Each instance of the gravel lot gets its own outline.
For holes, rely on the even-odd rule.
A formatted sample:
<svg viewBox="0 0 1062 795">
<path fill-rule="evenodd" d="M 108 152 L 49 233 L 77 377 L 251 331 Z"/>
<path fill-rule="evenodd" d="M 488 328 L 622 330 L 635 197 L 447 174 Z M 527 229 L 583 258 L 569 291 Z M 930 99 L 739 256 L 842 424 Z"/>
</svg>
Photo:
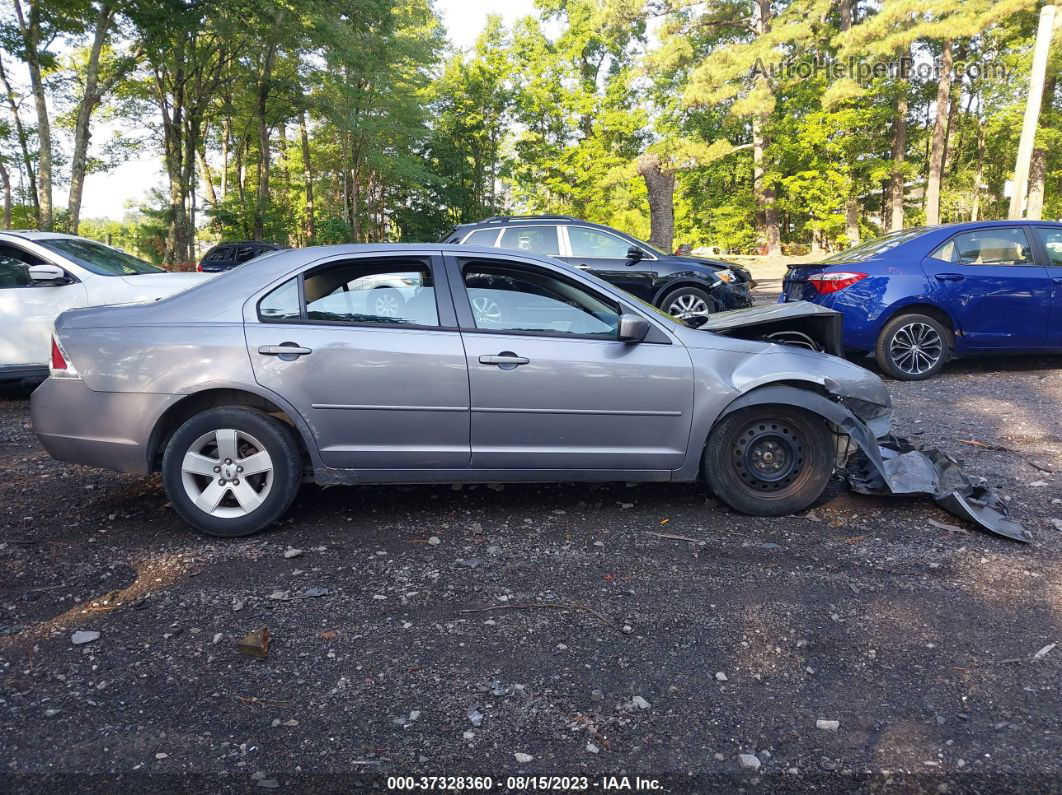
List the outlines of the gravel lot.
<svg viewBox="0 0 1062 795">
<path fill-rule="evenodd" d="M 60 464 L 47 457 L 30 432 L 27 389 L 0 393 L 0 791 L 151 789 L 384 788 L 386 775 L 491 774 L 501 790 L 507 775 L 588 775 L 590 789 L 603 789 L 602 775 L 657 777 L 669 791 L 797 789 L 927 791 L 1058 791 L 1062 777 L 1062 646 L 1034 655 L 1062 636 L 1062 473 L 1062 357 L 958 361 L 928 384 L 892 384 L 899 433 L 952 452 L 1008 499 L 1037 540 L 1026 546 L 967 529 L 927 500 L 861 497 L 834 486 L 808 516 L 761 520 L 728 513 L 701 488 L 677 485 L 607 485 L 305 488 L 286 522 L 250 540 L 202 539 L 176 520 L 156 477 L 144 479 Z M 237 640 L 264 625 L 274 638 L 266 661 L 236 653 Z M 73 644 L 78 630 L 102 633 L 93 643 Z"/>
</svg>

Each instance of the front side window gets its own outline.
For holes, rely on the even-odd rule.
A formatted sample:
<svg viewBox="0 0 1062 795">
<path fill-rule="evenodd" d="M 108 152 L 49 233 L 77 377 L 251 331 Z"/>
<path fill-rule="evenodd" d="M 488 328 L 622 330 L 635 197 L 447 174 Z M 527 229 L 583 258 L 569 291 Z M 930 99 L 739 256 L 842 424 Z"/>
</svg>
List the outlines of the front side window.
<svg viewBox="0 0 1062 795">
<path fill-rule="evenodd" d="M 41 259 L 12 246 L 0 244 L 0 289 L 27 287 L 34 286 L 29 274 L 29 266 L 43 263 Z"/>
<path fill-rule="evenodd" d="M 948 262 L 965 265 L 1033 265 L 1032 251 L 1025 231 L 1017 227 L 1005 227 L 977 230 L 959 234 L 949 240 L 932 253 L 932 258 Z"/>
<path fill-rule="evenodd" d="M 465 266 L 463 278 L 477 329 L 615 338 L 618 332 L 619 307 L 573 283 L 536 270 L 482 263 L 472 263 Z"/>
<path fill-rule="evenodd" d="M 97 275 L 122 276 L 133 276 L 143 274 L 166 272 L 164 270 L 126 253 L 94 241 L 78 238 L 49 238 L 36 241 L 42 246 L 65 256 Z"/>
<path fill-rule="evenodd" d="M 499 245 L 500 248 L 510 249 L 549 256 L 559 256 L 558 230 L 556 226 L 548 225 L 541 226 L 511 226 L 504 229 Z"/>
<path fill-rule="evenodd" d="M 633 245 L 614 235 L 598 230 L 585 227 L 568 226 L 568 235 L 573 257 L 596 258 L 627 259 L 629 250 Z"/>
<path fill-rule="evenodd" d="M 1039 236 L 1048 254 L 1049 262 L 1050 266 L 1062 266 L 1062 228 L 1052 227 L 1036 227 L 1036 232 Z"/>
<path fill-rule="evenodd" d="M 466 245 L 472 245 L 488 247 L 493 247 L 498 236 L 498 228 L 493 229 L 482 229 L 474 231 L 468 235 L 463 244 Z"/>
</svg>

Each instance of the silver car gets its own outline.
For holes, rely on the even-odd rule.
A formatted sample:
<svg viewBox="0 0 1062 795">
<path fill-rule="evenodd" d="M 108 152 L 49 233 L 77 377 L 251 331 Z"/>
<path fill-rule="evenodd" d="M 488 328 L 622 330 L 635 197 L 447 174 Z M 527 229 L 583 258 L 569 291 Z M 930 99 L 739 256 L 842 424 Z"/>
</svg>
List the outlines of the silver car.
<svg viewBox="0 0 1062 795">
<path fill-rule="evenodd" d="M 728 312 L 703 329 L 691 329 L 609 284 L 563 263 L 516 251 L 437 245 L 349 245 L 282 251 L 156 304 L 69 310 L 56 321 L 50 378 L 32 395 L 33 427 L 46 450 L 60 460 L 134 473 L 160 472 L 173 507 L 189 524 L 212 536 L 241 536 L 261 530 L 286 512 L 304 479 L 324 484 L 544 481 L 701 481 L 735 510 L 756 515 L 785 515 L 813 504 L 846 457 L 850 438 L 865 447 L 889 430 L 891 402 L 878 376 L 821 350 L 838 352 L 837 314 L 804 303 Z M 382 313 L 372 295 L 403 283 L 403 301 Z"/>
</svg>

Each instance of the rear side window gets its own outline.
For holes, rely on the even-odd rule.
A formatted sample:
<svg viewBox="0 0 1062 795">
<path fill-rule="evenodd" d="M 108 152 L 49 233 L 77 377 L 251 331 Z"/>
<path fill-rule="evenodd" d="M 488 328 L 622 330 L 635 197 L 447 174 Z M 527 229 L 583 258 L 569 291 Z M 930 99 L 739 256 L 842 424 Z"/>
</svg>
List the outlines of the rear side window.
<svg viewBox="0 0 1062 795">
<path fill-rule="evenodd" d="M 1018 227 L 1004 227 L 978 230 L 957 234 L 933 252 L 932 257 L 942 261 L 965 265 L 1033 265 L 1032 251 L 1025 231 Z"/>
<path fill-rule="evenodd" d="M 231 248 L 227 247 L 218 247 L 211 250 L 204 259 L 205 262 L 224 262 L 229 260 L 231 253 Z"/>
<path fill-rule="evenodd" d="M 433 276 L 427 264 L 406 261 L 382 263 L 337 263 L 316 271 L 304 277 L 303 292 L 304 303 L 300 302 L 297 279 L 293 279 L 270 292 L 259 303 L 259 318 L 267 322 L 287 321 L 303 319 L 312 322 L 438 327 L 439 323 Z"/>
<path fill-rule="evenodd" d="M 493 247 L 498 236 L 498 229 L 482 229 L 472 232 L 464 241 L 464 245 L 475 245 L 489 247 Z"/>
<path fill-rule="evenodd" d="M 559 256 L 558 230 L 556 226 L 511 226 L 504 229 L 499 245 L 502 248 L 529 252 L 549 256 Z"/>
<path fill-rule="evenodd" d="M 1036 233 L 1040 236 L 1048 255 L 1050 266 L 1062 266 L 1062 228 L 1046 227 L 1036 227 Z"/>
</svg>

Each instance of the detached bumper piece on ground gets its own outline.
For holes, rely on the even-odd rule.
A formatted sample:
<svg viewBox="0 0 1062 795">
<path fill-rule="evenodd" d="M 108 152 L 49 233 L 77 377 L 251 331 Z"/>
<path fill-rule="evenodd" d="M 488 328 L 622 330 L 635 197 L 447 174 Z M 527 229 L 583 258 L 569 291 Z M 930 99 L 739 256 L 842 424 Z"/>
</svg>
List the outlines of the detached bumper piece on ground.
<svg viewBox="0 0 1062 795">
<path fill-rule="evenodd" d="M 987 488 L 973 485 L 956 460 L 936 448 L 918 449 L 907 440 L 890 435 L 873 442 L 853 436 L 860 448 L 849 460 L 845 475 L 852 488 L 859 493 L 876 495 L 897 494 L 925 494 L 930 496 L 945 510 L 958 517 L 976 524 L 994 534 L 1026 543 L 1032 540 L 1031 533 L 1018 521 L 1008 517 L 1008 507 Z"/>
</svg>

